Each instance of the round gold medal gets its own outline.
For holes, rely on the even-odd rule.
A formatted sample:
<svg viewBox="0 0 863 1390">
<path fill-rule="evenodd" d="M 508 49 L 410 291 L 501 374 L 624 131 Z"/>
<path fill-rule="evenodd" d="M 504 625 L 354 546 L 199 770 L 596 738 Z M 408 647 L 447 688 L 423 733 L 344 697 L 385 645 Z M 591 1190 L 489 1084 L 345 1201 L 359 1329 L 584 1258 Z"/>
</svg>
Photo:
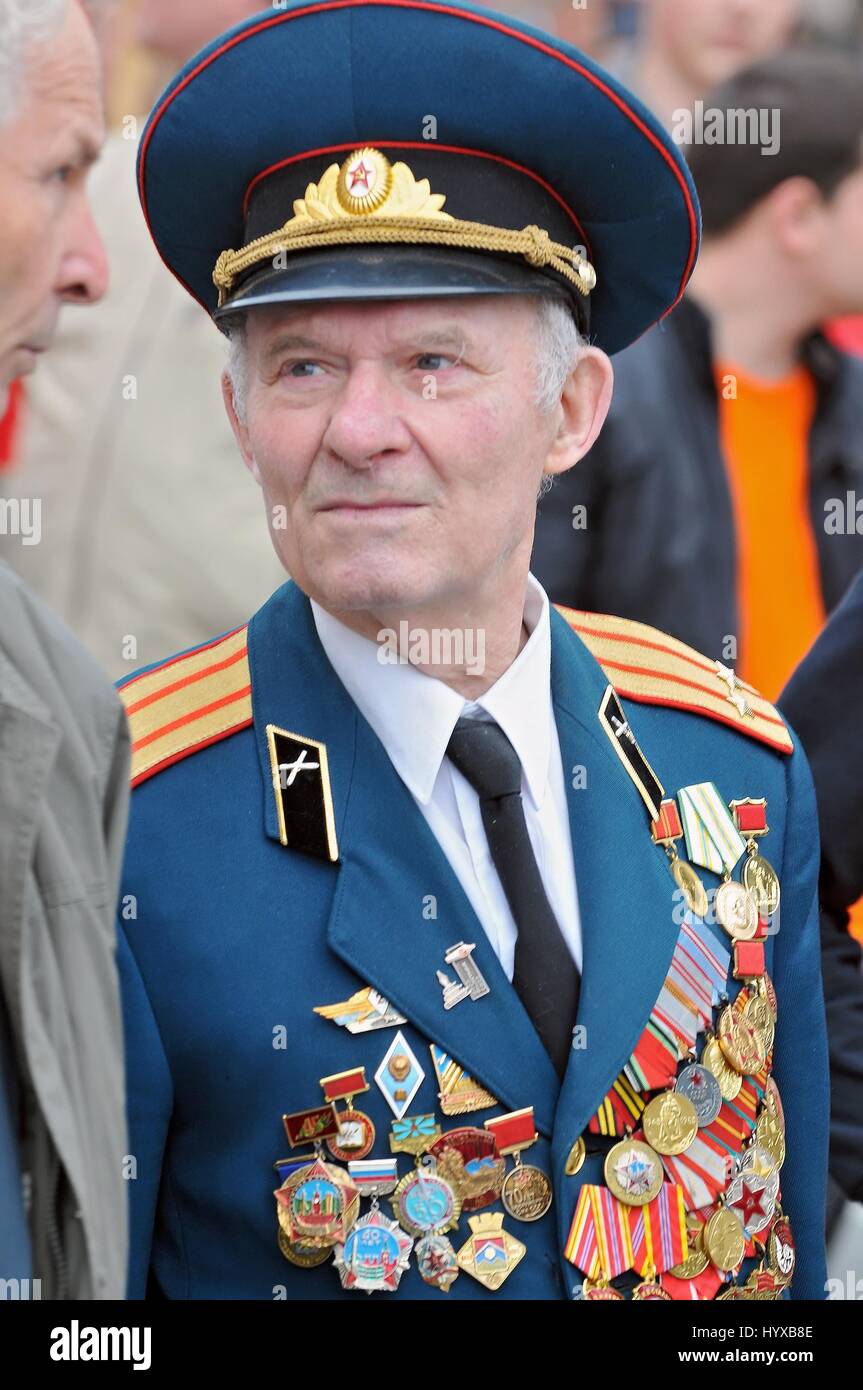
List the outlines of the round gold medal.
<svg viewBox="0 0 863 1390">
<path fill-rule="evenodd" d="M 736 940 L 750 940 L 755 936 L 759 923 L 757 902 L 754 896 L 741 883 L 729 878 L 723 882 L 716 891 L 714 907 L 716 917 L 729 936 Z"/>
<path fill-rule="evenodd" d="M 506 1211 L 515 1219 L 526 1222 L 540 1220 L 552 1206 L 553 1194 L 551 1182 L 545 1173 L 535 1166 L 523 1164 L 519 1164 L 509 1172 L 504 1180 L 501 1192 L 501 1200 Z"/>
<path fill-rule="evenodd" d="M 727 1061 L 736 1071 L 744 1075 L 753 1075 L 763 1068 L 766 1058 L 766 1050 L 763 1039 L 757 1028 L 743 1015 L 728 1004 L 722 1009 L 717 1026 L 717 1034 L 720 1046 Z"/>
<path fill-rule="evenodd" d="M 724 1100 L 731 1101 L 735 1099 L 742 1087 L 742 1076 L 730 1066 L 726 1060 L 718 1041 L 715 1037 L 710 1037 L 706 1043 L 702 1055 L 701 1062 L 714 1076 L 718 1083 Z"/>
<path fill-rule="evenodd" d="M 745 1238 L 742 1226 L 736 1214 L 724 1207 L 720 1207 L 711 1217 L 705 1228 L 703 1237 L 705 1249 L 715 1267 L 723 1272 L 729 1272 L 737 1268 L 743 1260 L 745 1248 Z"/>
<path fill-rule="evenodd" d="M 757 1030 L 763 1039 L 766 1053 L 770 1052 L 773 1046 L 775 1033 L 775 1024 L 768 1000 L 759 993 L 750 995 L 743 1009 L 743 1015 Z"/>
<path fill-rule="evenodd" d="M 647 1143 L 659 1154 L 676 1155 L 683 1153 L 691 1146 L 698 1132 L 698 1115 L 692 1102 L 679 1092 L 671 1090 L 654 1097 L 647 1106 L 641 1119 Z"/>
<path fill-rule="evenodd" d="M 659 1155 L 646 1143 L 628 1138 L 614 1145 L 606 1156 L 604 1167 L 605 1180 L 613 1195 L 627 1205 L 638 1206 L 646 1205 L 658 1195 L 662 1187 L 664 1175 Z"/>
<path fill-rule="evenodd" d="M 778 908 L 780 899 L 780 886 L 778 876 L 770 863 L 757 852 L 748 858 L 742 870 L 742 882 L 754 897 L 759 915 L 764 918 L 772 916 Z"/>
<path fill-rule="evenodd" d="M 689 863 L 677 857 L 671 860 L 670 867 L 672 874 L 682 893 L 687 906 L 695 915 L 701 918 L 705 917 L 708 911 L 708 900 L 706 891 L 700 878 Z"/>
</svg>

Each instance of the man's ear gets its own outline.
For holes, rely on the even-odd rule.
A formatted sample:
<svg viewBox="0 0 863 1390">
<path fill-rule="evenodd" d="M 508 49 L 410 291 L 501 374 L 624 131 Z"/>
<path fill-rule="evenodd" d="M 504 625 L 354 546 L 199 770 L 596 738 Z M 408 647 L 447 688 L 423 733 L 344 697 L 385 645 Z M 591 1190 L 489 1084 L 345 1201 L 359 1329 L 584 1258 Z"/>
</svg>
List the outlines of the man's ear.
<svg viewBox="0 0 863 1390">
<path fill-rule="evenodd" d="M 232 381 L 228 372 L 224 371 L 221 378 L 222 396 L 228 418 L 244 462 L 246 466 L 259 485 L 261 484 L 260 472 L 251 447 L 248 427 L 239 417 L 236 410 L 234 390 Z"/>
<path fill-rule="evenodd" d="M 575 465 L 589 450 L 598 436 L 607 416 L 611 401 L 613 385 L 613 369 L 609 357 L 597 347 L 588 346 L 582 349 L 576 366 L 565 384 L 559 405 L 560 419 L 558 431 L 550 447 L 544 470 L 547 475 L 559 475 Z"/>
</svg>

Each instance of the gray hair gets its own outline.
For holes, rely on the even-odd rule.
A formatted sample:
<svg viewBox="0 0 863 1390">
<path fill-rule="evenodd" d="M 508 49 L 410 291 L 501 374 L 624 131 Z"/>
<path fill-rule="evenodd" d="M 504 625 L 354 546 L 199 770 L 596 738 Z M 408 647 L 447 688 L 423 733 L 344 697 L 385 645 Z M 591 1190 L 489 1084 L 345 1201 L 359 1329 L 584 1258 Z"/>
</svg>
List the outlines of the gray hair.
<svg viewBox="0 0 863 1390">
<path fill-rule="evenodd" d="M 59 32 L 64 23 L 70 0 L 0 0 L 0 123 L 5 123 L 14 115 L 19 98 L 28 55 L 32 47 L 45 43 Z"/>
<path fill-rule="evenodd" d="M 559 401 L 566 381 L 575 367 L 582 350 L 589 341 L 579 332 L 571 310 L 560 299 L 537 295 L 535 299 L 537 314 L 535 353 L 536 383 L 535 404 L 543 414 L 550 412 Z M 244 316 L 238 316 L 229 324 L 229 352 L 226 368 L 231 384 L 235 410 L 240 421 L 245 422 L 247 397 L 247 347 Z"/>
</svg>

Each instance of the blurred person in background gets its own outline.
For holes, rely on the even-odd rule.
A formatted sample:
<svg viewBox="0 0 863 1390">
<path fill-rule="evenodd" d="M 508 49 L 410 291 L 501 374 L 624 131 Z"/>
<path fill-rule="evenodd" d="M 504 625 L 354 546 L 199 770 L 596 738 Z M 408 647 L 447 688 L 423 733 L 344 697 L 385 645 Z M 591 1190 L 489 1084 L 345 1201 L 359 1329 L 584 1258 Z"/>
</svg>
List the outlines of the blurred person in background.
<svg viewBox="0 0 863 1390">
<path fill-rule="evenodd" d="M 122 1164 L 126 1153 L 122 1041 L 115 957 L 114 913 L 127 814 L 128 734 L 121 707 L 108 682 L 54 615 L 0 563 L 0 1048 L 0 1279 L 8 1297 L 77 1298 L 123 1298 L 128 1245 L 126 1195 Z M 85 180 L 104 138 L 98 50 L 89 21 L 77 0 L 0 0 L 0 358 L 0 409 L 12 382 L 31 372 L 52 343 L 63 305 L 92 305 L 105 294 L 108 264 L 86 199 Z M 0 515 L 12 542 L 21 545 L 20 509 L 3 497 Z"/>
<path fill-rule="evenodd" d="M 818 328 L 833 313 L 863 309 L 863 85 L 856 62 L 829 52 L 788 51 L 738 74 L 707 98 L 712 108 L 779 112 L 777 151 L 765 156 L 757 144 L 695 144 L 687 153 L 702 199 L 704 242 L 698 266 L 683 302 L 665 321 L 616 359 L 616 393 L 606 430 L 588 457 L 542 501 L 535 550 L 535 570 L 555 601 L 654 623 L 720 660 L 773 700 L 863 563 L 863 366 L 827 342 Z"/>
<path fill-rule="evenodd" d="M 720 5 L 714 0 L 643 0 L 638 9 L 637 33 L 633 44 L 620 48 L 609 66 L 656 113 L 668 128 L 674 129 L 676 112 L 692 109 L 696 101 L 744 67 L 760 61 L 784 48 L 791 39 L 804 7 L 801 0 L 724 0 Z"/>
<path fill-rule="evenodd" d="M 181 649 L 243 621 L 282 580 L 282 570 L 257 544 L 260 504 L 254 484 L 236 462 L 235 446 L 222 409 L 218 381 L 225 358 L 224 341 L 165 272 L 142 220 L 136 190 L 135 163 L 141 120 L 128 114 L 109 138 L 90 185 L 90 198 L 111 264 L 111 289 L 94 312 L 65 319 L 51 360 L 28 387 L 14 457 L 4 476 L 6 494 L 42 497 L 41 545 L 27 548 L 0 532 L 0 554 L 62 617 L 114 678 L 170 649 Z M 261 9 L 260 0 L 141 0 L 119 25 L 152 54 L 155 66 L 172 70 L 223 30 Z"/>
</svg>

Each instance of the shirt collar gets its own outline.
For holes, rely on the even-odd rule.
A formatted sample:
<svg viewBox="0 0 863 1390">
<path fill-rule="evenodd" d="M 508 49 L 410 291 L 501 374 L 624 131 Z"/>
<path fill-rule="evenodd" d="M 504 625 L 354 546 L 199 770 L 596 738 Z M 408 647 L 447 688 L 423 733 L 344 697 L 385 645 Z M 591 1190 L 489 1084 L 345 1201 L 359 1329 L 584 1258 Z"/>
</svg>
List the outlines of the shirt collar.
<svg viewBox="0 0 863 1390">
<path fill-rule="evenodd" d="M 477 702 L 468 702 L 443 682 L 425 674 L 410 664 L 393 664 L 381 660 L 382 646 L 352 631 L 311 599 L 311 606 L 316 629 L 325 652 L 339 679 L 382 743 L 399 776 L 420 804 L 429 803 L 457 719 L 463 714 L 493 718 L 508 736 L 520 759 L 527 788 L 536 809 L 542 805 L 548 783 L 552 714 L 550 688 L 551 641 L 548 598 L 537 580 L 529 574 L 523 618 L 530 637 L 513 663 Z"/>
</svg>

